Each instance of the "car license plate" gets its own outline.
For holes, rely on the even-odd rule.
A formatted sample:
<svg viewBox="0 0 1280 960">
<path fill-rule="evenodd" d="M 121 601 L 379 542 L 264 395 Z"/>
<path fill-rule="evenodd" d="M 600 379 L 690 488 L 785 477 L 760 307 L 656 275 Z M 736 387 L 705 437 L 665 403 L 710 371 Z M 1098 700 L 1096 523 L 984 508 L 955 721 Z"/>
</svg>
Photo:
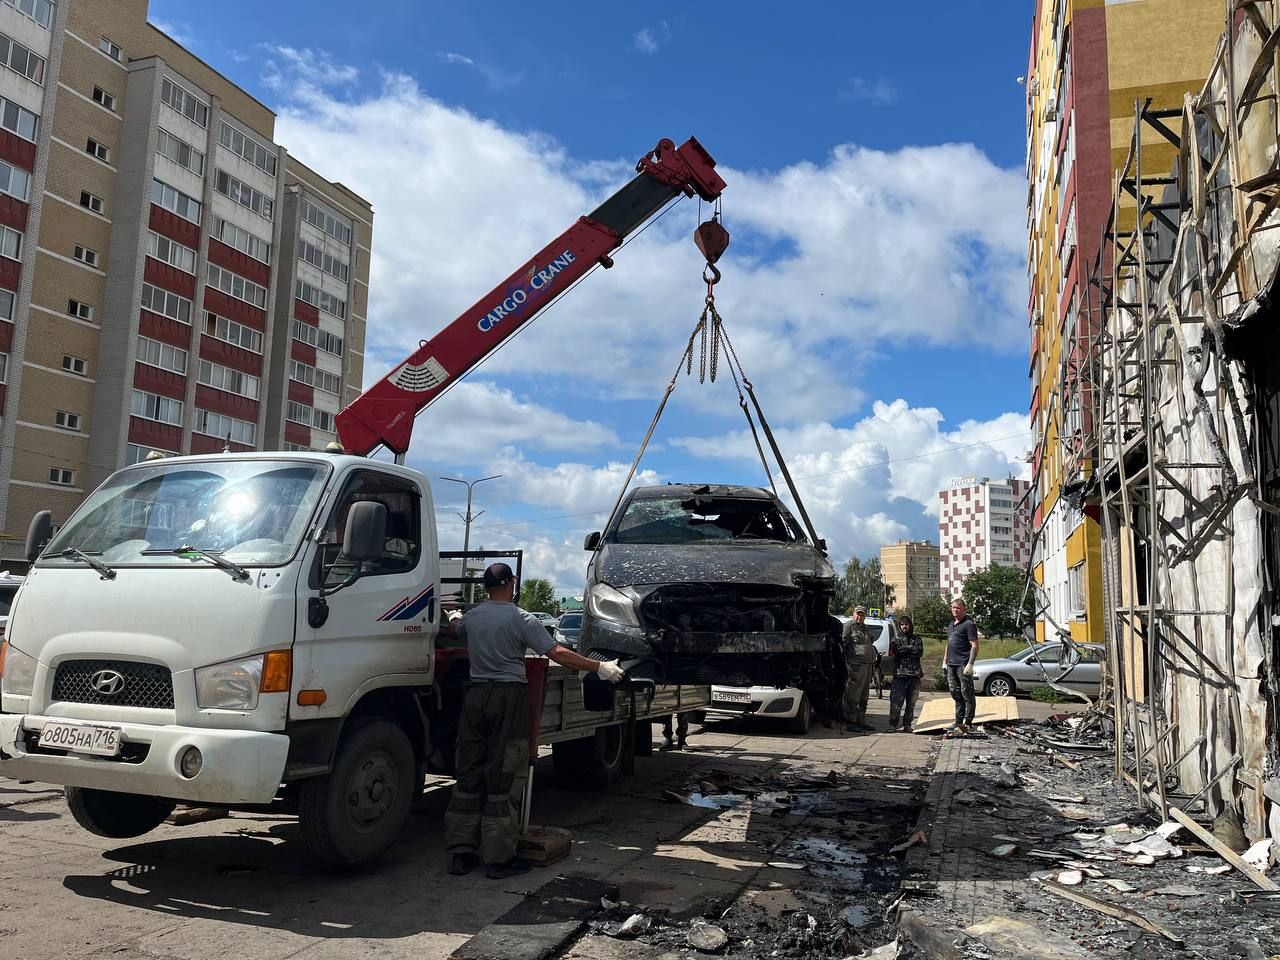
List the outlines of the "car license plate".
<svg viewBox="0 0 1280 960">
<path fill-rule="evenodd" d="M 116 756 L 120 753 L 121 739 L 121 731 L 117 728 L 78 723 L 56 722 L 47 722 L 42 729 L 39 739 L 39 747 L 103 756 Z"/>
<path fill-rule="evenodd" d="M 713 697 L 713 702 L 720 702 L 738 704 L 749 704 L 751 701 L 750 695 L 745 693 L 729 692 L 716 692 Z"/>
</svg>

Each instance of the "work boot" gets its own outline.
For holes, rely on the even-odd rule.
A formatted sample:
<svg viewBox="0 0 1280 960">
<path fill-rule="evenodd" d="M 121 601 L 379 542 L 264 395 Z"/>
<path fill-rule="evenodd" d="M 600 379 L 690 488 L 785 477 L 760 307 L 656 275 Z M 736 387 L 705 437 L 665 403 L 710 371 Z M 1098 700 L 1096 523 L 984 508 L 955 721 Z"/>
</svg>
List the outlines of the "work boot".
<svg viewBox="0 0 1280 960">
<path fill-rule="evenodd" d="M 666 737 L 659 749 L 663 751 L 668 751 L 674 749 L 675 744 L 671 737 Z"/>
<path fill-rule="evenodd" d="M 687 748 L 687 743 L 685 739 L 681 738 L 677 742 L 674 749 L 682 751 Z"/>
<path fill-rule="evenodd" d="M 458 853 L 451 856 L 447 872 L 451 875 L 460 876 L 468 873 L 478 864 L 478 857 L 473 853 Z"/>
<path fill-rule="evenodd" d="M 514 857 L 504 863 L 489 865 L 486 872 L 487 878 L 496 880 L 505 879 L 526 873 L 530 870 L 530 864 L 524 860 Z"/>
</svg>

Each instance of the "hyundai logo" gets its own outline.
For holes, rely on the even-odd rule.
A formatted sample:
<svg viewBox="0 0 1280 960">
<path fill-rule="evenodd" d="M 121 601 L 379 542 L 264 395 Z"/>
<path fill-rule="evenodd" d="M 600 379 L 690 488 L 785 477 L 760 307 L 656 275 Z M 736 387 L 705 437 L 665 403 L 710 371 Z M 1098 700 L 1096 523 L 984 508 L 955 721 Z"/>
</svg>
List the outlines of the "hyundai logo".
<svg viewBox="0 0 1280 960">
<path fill-rule="evenodd" d="M 93 688 L 98 694 L 105 696 L 113 696 L 121 692 L 125 685 L 125 677 L 117 671 L 109 669 L 103 669 L 92 674 L 90 681 Z"/>
</svg>

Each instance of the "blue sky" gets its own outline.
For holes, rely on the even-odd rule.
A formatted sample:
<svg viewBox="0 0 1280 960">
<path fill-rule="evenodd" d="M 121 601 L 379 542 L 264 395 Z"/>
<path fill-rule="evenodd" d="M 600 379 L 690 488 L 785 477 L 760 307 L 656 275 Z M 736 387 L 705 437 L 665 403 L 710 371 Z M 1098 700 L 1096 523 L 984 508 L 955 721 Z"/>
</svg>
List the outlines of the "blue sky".
<svg viewBox="0 0 1280 960">
<path fill-rule="evenodd" d="M 733 237 L 717 299 L 834 559 L 871 554 L 883 540 L 936 535 L 936 489 L 953 475 L 1019 472 L 1028 437 L 1022 87 L 1031 0 L 937 2 L 914 8 L 859 2 L 789 10 L 754 2 L 701 10 L 613 5 L 440 4 L 379 0 L 359 8 L 326 0 L 207 6 L 152 0 L 150 18 L 278 112 L 277 138 L 307 163 L 372 199 L 376 211 L 366 382 L 371 382 L 626 179 L 631 165 L 660 137 L 697 136 L 717 159 L 726 181 L 724 216 Z M 582 580 L 581 538 L 608 508 L 701 306 L 699 257 L 690 240 L 698 208 L 685 202 L 619 255 L 616 269 L 596 274 L 419 419 L 410 461 L 434 474 L 505 476 L 483 488 L 472 544 L 527 548 L 526 563 L 570 591 Z M 761 481 L 729 384 L 701 387 L 683 382 L 644 465 L 646 479 Z M 442 522 L 442 538 L 461 540 L 460 524 Z M 444 511 L 456 504 L 452 490 L 439 489 Z"/>
</svg>

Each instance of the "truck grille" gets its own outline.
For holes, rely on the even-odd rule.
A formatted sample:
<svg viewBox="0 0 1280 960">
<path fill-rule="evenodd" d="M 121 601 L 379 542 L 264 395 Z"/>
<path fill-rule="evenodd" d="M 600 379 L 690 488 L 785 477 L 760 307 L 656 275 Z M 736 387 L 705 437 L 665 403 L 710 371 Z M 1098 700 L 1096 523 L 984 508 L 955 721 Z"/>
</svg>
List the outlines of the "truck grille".
<svg viewBox="0 0 1280 960">
<path fill-rule="evenodd" d="M 173 709 L 175 705 L 171 673 L 167 668 L 158 665 L 125 661 L 91 660 L 75 660 L 61 663 L 56 670 L 52 694 L 53 699 L 66 702 L 158 709 Z M 120 682 L 100 682 L 104 680 L 113 681 L 111 673 L 119 676 Z"/>
</svg>

